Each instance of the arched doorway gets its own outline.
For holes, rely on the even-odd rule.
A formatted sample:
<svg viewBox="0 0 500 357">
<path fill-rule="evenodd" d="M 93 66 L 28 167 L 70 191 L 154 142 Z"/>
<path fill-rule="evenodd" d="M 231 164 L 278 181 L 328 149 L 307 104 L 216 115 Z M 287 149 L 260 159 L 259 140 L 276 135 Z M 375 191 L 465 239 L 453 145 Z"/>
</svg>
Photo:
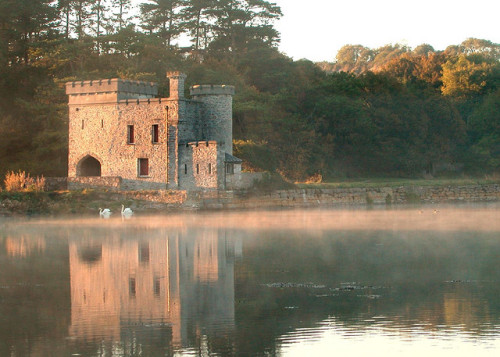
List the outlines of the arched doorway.
<svg viewBox="0 0 500 357">
<path fill-rule="evenodd" d="M 79 163 L 77 167 L 77 176 L 79 177 L 96 176 L 101 176 L 101 165 L 99 161 L 93 157 L 91 156 L 86 156 L 86 157 L 82 159 Z"/>
</svg>

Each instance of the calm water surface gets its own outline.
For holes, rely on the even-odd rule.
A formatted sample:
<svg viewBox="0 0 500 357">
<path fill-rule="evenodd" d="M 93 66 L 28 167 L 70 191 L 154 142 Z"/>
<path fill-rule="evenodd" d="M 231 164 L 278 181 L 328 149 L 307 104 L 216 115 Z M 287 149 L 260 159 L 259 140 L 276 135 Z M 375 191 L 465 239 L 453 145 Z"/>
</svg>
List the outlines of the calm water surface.
<svg viewBox="0 0 500 357">
<path fill-rule="evenodd" d="M 115 217 L 106 220 L 92 217 L 61 219 L 0 219 L 0 356 L 181 356 L 186 355 L 233 356 L 330 356 L 336 354 L 380 356 L 499 356 L 500 349 L 500 205 L 485 206 L 360 210 L 265 211 L 233 213 L 205 213 L 148 217 L 135 216 L 127 220 Z"/>
</svg>

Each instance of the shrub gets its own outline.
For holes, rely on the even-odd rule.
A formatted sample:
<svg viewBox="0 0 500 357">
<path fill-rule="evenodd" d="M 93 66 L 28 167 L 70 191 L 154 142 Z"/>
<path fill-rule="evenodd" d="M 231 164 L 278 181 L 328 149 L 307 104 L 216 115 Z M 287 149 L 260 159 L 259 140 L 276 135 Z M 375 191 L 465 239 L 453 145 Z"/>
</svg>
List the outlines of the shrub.
<svg viewBox="0 0 500 357">
<path fill-rule="evenodd" d="M 34 178 L 22 171 L 15 173 L 12 171 L 7 173 L 4 180 L 5 190 L 9 192 L 39 192 L 44 190 L 45 184 L 45 179 L 43 176 Z"/>
</svg>

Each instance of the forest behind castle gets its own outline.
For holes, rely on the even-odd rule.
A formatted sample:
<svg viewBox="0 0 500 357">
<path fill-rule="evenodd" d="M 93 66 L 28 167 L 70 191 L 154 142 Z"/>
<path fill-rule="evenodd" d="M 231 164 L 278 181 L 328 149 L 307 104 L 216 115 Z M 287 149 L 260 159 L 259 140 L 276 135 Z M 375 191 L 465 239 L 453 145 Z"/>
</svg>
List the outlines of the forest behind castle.
<svg viewBox="0 0 500 357">
<path fill-rule="evenodd" d="M 237 87 L 234 102 L 234 123 L 235 155 L 244 159 L 246 170 L 274 170 L 293 182 L 321 175 L 325 179 L 360 177 L 419 177 L 424 174 L 445 175 L 483 175 L 500 172 L 500 45 L 484 39 L 466 39 L 439 52 L 425 43 L 413 49 L 397 43 L 370 49 L 360 45 L 346 45 L 328 62 L 314 63 L 306 59 L 295 61 L 278 51 L 280 36 L 274 24 L 282 15 L 280 8 L 267 0 L 151 0 L 132 3 L 128 0 L 0 0 L 0 179 L 8 171 L 25 170 L 33 175 L 62 176 L 67 175 L 67 149 L 68 111 L 64 83 L 68 81 L 113 78 L 117 77 L 158 82 L 161 95 L 168 95 L 167 70 L 179 70 L 188 74 L 187 84 L 230 84 Z M 324 41 L 341 34 L 323 33 Z"/>
</svg>

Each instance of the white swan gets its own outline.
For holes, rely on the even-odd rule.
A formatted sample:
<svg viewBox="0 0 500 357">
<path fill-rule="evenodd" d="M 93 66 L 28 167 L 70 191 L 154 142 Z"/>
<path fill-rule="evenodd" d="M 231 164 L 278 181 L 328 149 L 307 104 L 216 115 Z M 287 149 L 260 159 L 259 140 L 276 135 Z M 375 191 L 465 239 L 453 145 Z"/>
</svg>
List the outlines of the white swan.
<svg viewBox="0 0 500 357">
<path fill-rule="evenodd" d="M 133 213 L 132 209 L 127 207 L 126 209 L 122 203 L 122 208 L 121 212 L 122 216 L 127 217 L 129 217 L 133 215 Z"/>
<path fill-rule="evenodd" d="M 99 208 L 99 213 L 100 217 L 105 218 L 109 218 L 112 212 L 111 213 L 110 209 L 104 208 L 106 209 Z"/>
</svg>

